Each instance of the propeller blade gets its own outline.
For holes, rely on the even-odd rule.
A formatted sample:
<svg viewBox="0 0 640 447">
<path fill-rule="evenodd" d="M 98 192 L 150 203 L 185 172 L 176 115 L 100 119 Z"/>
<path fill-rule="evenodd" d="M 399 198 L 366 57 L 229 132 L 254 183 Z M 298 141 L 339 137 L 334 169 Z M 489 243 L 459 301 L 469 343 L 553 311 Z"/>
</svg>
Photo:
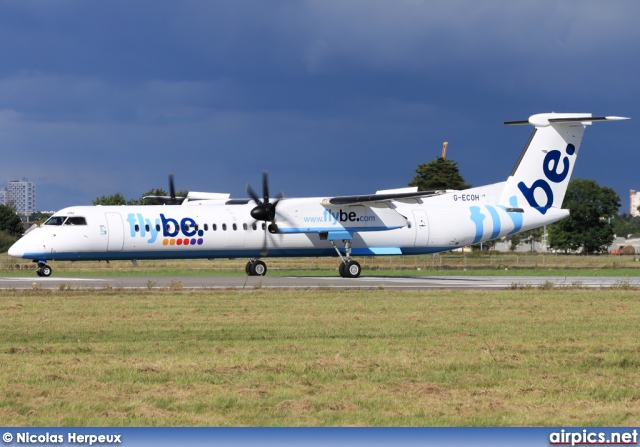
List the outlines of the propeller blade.
<svg viewBox="0 0 640 447">
<path fill-rule="evenodd" d="M 175 188 L 174 181 L 174 177 L 173 173 L 169 173 L 169 195 L 173 204 L 176 200 Z"/>
<path fill-rule="evenodd" d="M 258 206 L 262 204 L 262 203 L 258 196 L 257 195 L 250 186 L 251 185 L 247 184 L 246 189 L 247 194 L 250 196 L 250 197 Z"/>
<path fill-rule="evenodd" d="M 268 177 L 268 172 L 267 170 L 263 170 L 263 190 L 264 202 L 262 203 L 266 204 L 269 203 L 269 198 Z"/>
</svg>

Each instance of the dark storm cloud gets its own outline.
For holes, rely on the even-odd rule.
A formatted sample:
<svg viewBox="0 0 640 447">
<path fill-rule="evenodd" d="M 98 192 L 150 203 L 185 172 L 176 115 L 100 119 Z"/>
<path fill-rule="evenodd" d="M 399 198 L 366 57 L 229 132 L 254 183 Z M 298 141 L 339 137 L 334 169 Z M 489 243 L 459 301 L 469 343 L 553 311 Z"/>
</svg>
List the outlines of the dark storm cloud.
<svg viewBox="0 0 640 447">
<path fill-rule="evenodd" d="M 288 196 L 359 193 L 406 185 L 416 165 L 438 155 L 442 141 L 449 140 L 451 153 L 469 182 L 476 184 L 504 180 L 529 134 L 500 126 L 501 121 L 554 110 L 639 116 L 637 79 L 640 38 L 636 24 L 640 6 L 637 2 L 381 1 L 291 1 L 84 2 L 80 1 L 4 2 L 0 5 L 0 142 L 8 158 L 0 167 L 0 179 L 26 175 L 38 181 L 38 207 L 53 208 L 88 202 L 98 195 L 120 191 L 130 198 L 149 188 L 164 185 L 167 171 L 175 171 L 179 187 L 241 194 L 248 179 L 258 184 L 261 169 L 270 168 L 275 189 L 284 189 Z M 628 162 L 614 172 L 612 158 L 638 157 L 631 150 L 638 135 L 636 124 L 620 123 L 589 128 L 576 173 L 614 187 L 621 195 L 634 185 Z"/>
</svg>

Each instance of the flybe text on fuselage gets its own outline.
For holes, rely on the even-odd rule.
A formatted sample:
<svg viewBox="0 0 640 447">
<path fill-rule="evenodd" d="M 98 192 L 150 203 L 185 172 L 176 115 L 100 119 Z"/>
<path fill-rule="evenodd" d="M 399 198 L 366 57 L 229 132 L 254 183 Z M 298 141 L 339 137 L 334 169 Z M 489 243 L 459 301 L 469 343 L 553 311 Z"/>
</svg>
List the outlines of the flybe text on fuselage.
<svg viewBox="0 0 640 447">
<path fill-rule="evenodd" d="M 308 216 L 304 217 L 304 223 L 332 223 L 332 225 L 337 225 L 338 223 L 361 222 L 376 222 L 376 216 L 363 214 L 359 215 L 354 211 L 344 211 L 340 209 L 334 212 L 326 208 L 323 212 L 322 216 Z"/>
<path fill-rule="evenodd" d="M 129 213 L 126 219 L 130 227 L 130 235 L 132 238 L 137 237 L 147 238 L 149 245 L 157 241 L 159 233 L 163 238 L 162 245 L 203 245 L 204 230 L 199 229 L 194 219 L 189 217 L 185 217 L 179 220 L 167 217 L 160 212 L 159 217 L 152 220 L 143 216 L 142 213 Z"/>
</svg>

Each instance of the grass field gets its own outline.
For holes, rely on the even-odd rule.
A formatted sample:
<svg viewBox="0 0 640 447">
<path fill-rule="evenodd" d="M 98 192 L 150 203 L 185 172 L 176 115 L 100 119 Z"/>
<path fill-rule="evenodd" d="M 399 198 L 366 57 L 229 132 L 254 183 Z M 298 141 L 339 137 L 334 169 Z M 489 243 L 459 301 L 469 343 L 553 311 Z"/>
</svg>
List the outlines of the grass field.
<svg viewBox="0 0 640 447">
<path fill-rule="evenodd" d="M 488 292 L 431 291 L 427 292 L 356 291 L 226 290 L 177 291 L 67 290 L 0 291 L 0 420 L 3 425 L 50 426 L 66 425 L 163 426 L 327 426 L 419 426 L 640 425 L 640 347 L 637 318 L 640 308 L 637 291 L 620 289 L 595 290 L 539 288 Z"/>
</svg>

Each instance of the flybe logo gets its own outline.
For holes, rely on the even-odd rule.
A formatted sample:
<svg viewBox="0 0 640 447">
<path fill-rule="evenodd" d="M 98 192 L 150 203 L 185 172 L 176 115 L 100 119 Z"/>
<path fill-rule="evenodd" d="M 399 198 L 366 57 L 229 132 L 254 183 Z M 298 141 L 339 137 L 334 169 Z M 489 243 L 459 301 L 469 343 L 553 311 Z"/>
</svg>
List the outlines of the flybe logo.
<svg viewBox="0 0 640 447">
<path fill-rule="evenodd" d="M 168 218 L 163 214 L 153 222 L 149 218 L 144 218 L 141 213 L 129 213 L 126 219 L 130 226 L 130 234 L 132 238 L 137 237 L 148 238 L 147 242 L 151 244 L 157 240 L 160 234 L 162 237 L 162 244 L 171 246 L 178 245 L 202 245 L 204 232 L 202 229 L 198 229 L 195 220 L 189 217 L 185 217 L 179 221 L 172 218 Z"/>
<path fill-rule="evenodd" d="M 543 163 L 543 171 L 546 179 L 539 179 L 533 182 L 529 188 L 523 181 L 518 183 L 518 187 L 531 207 L 533 207 L 543 214 L 553 205 L 554 199 L 552 188 L 549 182 L 556 183 L 560 183 L 566 179 L 569 173 L 570 167 L 570 161 L 569 156 L 575 155 L 575 146 L 572 144 L 567 144 L 565 151 L 568 156 L 563 156 L 560 150 L 553 150 L 548 152 L 545 157 Z M 546 203 L 542 204 L 538 203 L 535 197 L 535 189 L 540 189 L 546 196 Z"/>
</svg>

